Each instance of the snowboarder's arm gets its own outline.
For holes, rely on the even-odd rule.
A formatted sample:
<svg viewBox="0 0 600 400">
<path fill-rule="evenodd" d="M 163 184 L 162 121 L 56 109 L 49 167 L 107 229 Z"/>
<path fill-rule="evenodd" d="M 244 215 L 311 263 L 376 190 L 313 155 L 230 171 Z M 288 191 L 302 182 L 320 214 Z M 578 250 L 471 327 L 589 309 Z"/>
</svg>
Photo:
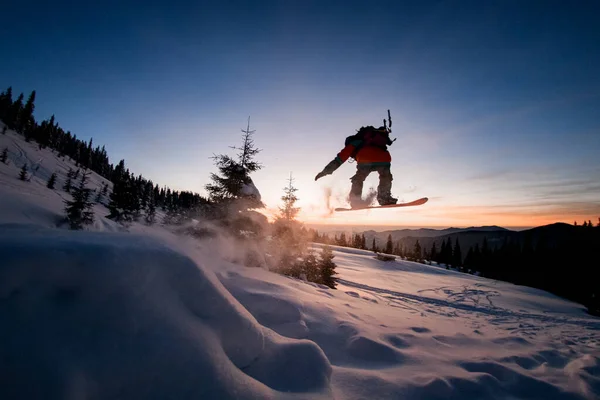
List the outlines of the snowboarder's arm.
<svg viewBox="0 0 600 400">
<path fill-rule="evenodd" d="M 329 163 L 325 167 L 315 178 L 315 181 L 326 175 L 330 175 L 346 161 L 350 156 L 353 152 L 356 146 L 349 144 Z"/>
<path fill-rule="evenodd" d="M 335 159 L 339 159 L 340 163 L 340 165 L 348 159 L 353 153 L 357 147 L 354 143 L 349 143 L 349 144 L 345 146 L 345 148 L 340 151 Z"/>
</svg>

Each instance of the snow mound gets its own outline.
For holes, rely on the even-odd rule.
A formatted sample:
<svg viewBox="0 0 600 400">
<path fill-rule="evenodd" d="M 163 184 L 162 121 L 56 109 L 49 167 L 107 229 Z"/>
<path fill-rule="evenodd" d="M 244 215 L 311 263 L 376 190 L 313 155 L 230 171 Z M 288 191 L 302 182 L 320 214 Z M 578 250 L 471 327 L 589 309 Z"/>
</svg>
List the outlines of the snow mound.
<svg viewBox="0 0 600 400">
<path fill-rule="evenodd" d="M 174 398 L 262 399 L 267 398 L 330 398 L 330 364 L 321 349 L 313 341 L 285 338 L 257 323 L 253 316 L 235 300 L 210 271 L 159 241 L 146 236 L 120 233 L 74 232 L 19 225 L 2 225 L 0 232 L 0 398 L 56 399 L 73 398 Z"/>
<path fill-rule="evenodd" d="M 213 267 L 222 283 L 261 324 L 284 336 L 312 340 L 324 351 L 333 368 L 331 379 L 334 397 L 338 399 L 382 399 L 395 398 L 418 399 L 590 399 L 600 396 L 600 354 L 598 347 L 600 320 L 584 314 L 578 306 L 543 292 L 479 278 L 405 261 L 390 263 L 379 261 L 369 255 L 343 251 L 334 251 L 340 277 L 337 291 L 256 269 L 241 269 L 222 263 Z M 430 270 L 440 270 L 442 274 L 431 274 Z M 481 296 L 479 303 L 471 300 Z M 494 299 L 490 305 L 486 296 Z"/>
</svg>

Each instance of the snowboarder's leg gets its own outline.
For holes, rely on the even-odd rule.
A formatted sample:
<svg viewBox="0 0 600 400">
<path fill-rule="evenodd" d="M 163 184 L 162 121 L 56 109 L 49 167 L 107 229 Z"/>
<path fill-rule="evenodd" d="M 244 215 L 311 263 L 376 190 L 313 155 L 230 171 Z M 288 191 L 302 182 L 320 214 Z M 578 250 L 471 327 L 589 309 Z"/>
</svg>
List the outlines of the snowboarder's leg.
<svg viewBox="0 0 600 400">
<path fill-rule="evenodd" d="M 377 195 L 378 203 L 381 205 L 397 204 L 398 199 L 391 196 L 391 190 L 393 178 L 389 165 L 380 167 L 377 170 L 379 174 L 379 184 L 377 190 Z"/>
<path fill-rule="evenodd" d="M 356 205 L 362 205 L 362 194 L 363 186 L 364 182 L 368 176 L 372 171 L 370 167 L 366 166 L 357 165 L 357 171 L 355 175 L 351 179 L 352 184 L 349 199 L 351 206 L 353 207 Z"/>
</svg>

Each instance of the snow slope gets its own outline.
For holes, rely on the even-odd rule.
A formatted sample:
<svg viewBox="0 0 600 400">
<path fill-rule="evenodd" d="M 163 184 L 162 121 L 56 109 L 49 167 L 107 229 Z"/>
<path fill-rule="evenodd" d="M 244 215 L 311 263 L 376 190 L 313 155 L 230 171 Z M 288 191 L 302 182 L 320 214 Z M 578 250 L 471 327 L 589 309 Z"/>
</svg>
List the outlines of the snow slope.
<svg viewBox="0 0 600 400">
<path fill-rule="evenodd" d="M 234 247 L 221 237 L 203 241 L 177 236 L 164 228 L 133 224 L 128 231 L 101 216 L 107 212 L 99 205 L 94 232 L 73 232 L 62 228 L 63 191 L 45 189 L 45 179 L 22 182 L 17 179 L 19 164 L 0 167 L 0 398 L 109 398 L 322 399 L 600 399 L 600 319 L 587 315 L 582 306 L 535 289 L 498 282 L 407 261 L 384 262 L 374 259 L 371 252 L 335 247 L 340 282 L 337 290 L 229 262 Z M 34 161 L 41 151 L 10 133 L 0 139 L 0 152 L 7 140 L 13 143 L 12 157 Z M 69 164 L 45 152 L 44 167 L 68 169 Z"/>
<path fill-rule="evenodd" d="M 49 227 L 67 227 L 64 218 L 64 200 L 70 200 L 71 196 L 62 190 L 69 169 L 77 170 L 73 161 L 68 157 L 61 158 L 50 149 L 40 149 L 35 142 L 26 142 L 22 137 L 9 129 L 5 135 L 0 134 L 0 153 L 7 147 L 8 151 L 8 164 L 0 163 L 0 221 L 7 223 L 32 223 Z M 102 217 L 108 214 L 108 210 L 101 205 L 96 205 L 94 210 L 97 217 L 92 229 L 97 230 L 118 231 L 122 228 L 112 221 Z M 100 190 L 106 182 L 112 189 L 112 183 L 92 171 L 89 177 L 88 187 L 95 190 Z M 47 181 L 54 171 L 57 175 L 56 190 L 50 190 L 46 188 Z M 30 181 L 22 181 L 18 179 L 20 170 L 25 163 L 29 172 Z M 108 204 L 108 199 L 104 199 L 104 203 Z M 0 122 L 0 128 L 4 123 Z"/>
</svg>

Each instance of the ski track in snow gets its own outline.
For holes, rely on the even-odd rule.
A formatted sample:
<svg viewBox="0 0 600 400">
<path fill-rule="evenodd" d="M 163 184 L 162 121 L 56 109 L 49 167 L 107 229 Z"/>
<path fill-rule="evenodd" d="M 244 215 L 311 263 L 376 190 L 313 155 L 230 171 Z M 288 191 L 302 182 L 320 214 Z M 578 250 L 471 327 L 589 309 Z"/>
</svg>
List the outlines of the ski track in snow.
<svg viewBox="0 0 600 400">
<path fill-rule="evenodd" d="M 448 296 L 448 300 L 442 300 L 423 296 L 419 296 L 370 286 L 341 279 L 337 281 L 344 286 L 355 288 L 378 294 L 388 301 L 388 305 L 404 308 L 414 313 L 443 315 L 449 317 L 457 317 L 476 318 L 482 315 L 490 324 L 501 326 L 506 329 L 524 334 L 531 335 L 548 328 L 560 328 L 562 338 L 566 337 L 568 332 L 576 332 L 580 343 L 587 344 L 589 339 L 591 344 L 597 343 L 597 339 L 593 337 L 580 337 L 581 329 L 588 329 L 594 331 L 600 331 L 600 320 L 591 320 L 515 311 L 494 306 L 491 300 L 492 296 L 500 296 L 500 292 L 473 289 L 463 286 L 461 290 L 456 290 L 446 287 L 422 290 L 421 292 L 431 291 L 444 293 Z M 488 304 L 480 303 L 481 296 L 485 298 Z M 472 301 L 473 304 L 462 303 L 466 300 Z M 518 327 L 506 327 L 513 323 Z"/>
</svg>

